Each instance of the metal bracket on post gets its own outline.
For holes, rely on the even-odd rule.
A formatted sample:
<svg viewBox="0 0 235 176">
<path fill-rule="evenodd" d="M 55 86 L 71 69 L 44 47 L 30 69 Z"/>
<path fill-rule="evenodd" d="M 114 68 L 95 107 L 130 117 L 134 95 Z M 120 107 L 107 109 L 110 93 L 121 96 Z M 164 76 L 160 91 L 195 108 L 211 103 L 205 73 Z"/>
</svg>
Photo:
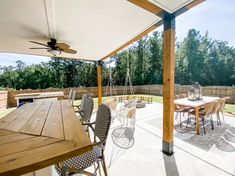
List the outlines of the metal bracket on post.
<svg viewBox="0 0 235 176">
<path fill-rule="evenodd" d="M 162 144 L 162 153 L 163 153 L 168 156 L 172 156 L 174 154 L 173 149 L 173 143 L 171 143 L 165 142 L 163 139 Z"/>
<path fill-rule="evenodd" d="M 101 61 L 97 61 L 97 66 L 101 66 L 102 68 L 103 62 Z"/>
<path fill-rule="evenodd" d="M 165 13 L 163 18 L 164 22 L 163 20 L 164 27 L 164 31 L 168 30 L 169 29 L 174 29 L 175 31 L 175 15 L 174 14 L 166 13 Z"/>
</svg>

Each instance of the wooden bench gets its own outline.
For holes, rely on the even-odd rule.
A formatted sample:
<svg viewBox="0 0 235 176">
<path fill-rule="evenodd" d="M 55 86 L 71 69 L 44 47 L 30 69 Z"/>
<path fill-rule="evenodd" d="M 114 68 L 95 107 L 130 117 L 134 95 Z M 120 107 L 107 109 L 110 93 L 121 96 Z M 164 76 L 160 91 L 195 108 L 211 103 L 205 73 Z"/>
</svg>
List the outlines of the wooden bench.
<svg viewBox="0 0 235 176">
<path fill-rule="evenodd" d="M 117 96 L 118 100 L 118 102 L 123 102 L 125 100 L 132 100 L 137 98 L 138 100 L 145 101 L 148 103 L 152 103 L 153 101 L 153 97 L 151 96 L 143 96 L 129 95 L 125 95 L 123 96 Z"/>
</svg>

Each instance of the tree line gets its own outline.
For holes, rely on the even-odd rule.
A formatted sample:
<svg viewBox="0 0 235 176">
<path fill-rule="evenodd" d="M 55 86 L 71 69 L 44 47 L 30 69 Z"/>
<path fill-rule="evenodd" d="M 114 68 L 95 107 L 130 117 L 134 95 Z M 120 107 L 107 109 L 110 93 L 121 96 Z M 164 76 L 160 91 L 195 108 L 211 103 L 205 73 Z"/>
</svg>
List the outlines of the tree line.
<svg viewBox="0 0 235 176">
<path fill-rule="evenodd" d="M 209 37 L 208 33 L 201 35 L 200 32 L 194 29 L 190 29 L 182 42 L 176 42 L 175 75 L 175 84 L 190 85 L 197 81 L 203 86 L 210 85 L 225 85 L 230 86 L 235 84 L 235 48 L 228 45 L 228 42 L 213 39 Z M 54 88 L 60 88 L 86 86 L 97 86 L 97 63 L 93 62 L 86 62 L 77 60 L 58 58 L 51 58 L 50 62 L 44 62 L 37 64 L 27 65 L 21 61 L 17 61 L 15 66 L 0 67 L 0 87 L 6 87 L 16 89 L 42 89 L 51 87 Z M 162 84 L 163 82 L 163 32 L 155 32 L 144 37 L 126 49 L 116 55 L 111 59 L 113 63 L 112 74 L 115 85 L 124 85 L 128 65 L 129 65 L 131 78 L 133 85 Z M 109 77 L 109 62 L 103 64 L 103 85 L 107 85 Z"/>
</svg>

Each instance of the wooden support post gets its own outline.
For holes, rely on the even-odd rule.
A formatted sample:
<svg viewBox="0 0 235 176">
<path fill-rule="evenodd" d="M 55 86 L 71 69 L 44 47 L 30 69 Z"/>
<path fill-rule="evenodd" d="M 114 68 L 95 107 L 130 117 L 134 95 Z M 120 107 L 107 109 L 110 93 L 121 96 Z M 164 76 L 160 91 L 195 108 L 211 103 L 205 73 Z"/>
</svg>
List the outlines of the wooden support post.
<svg viewBox="0 0 235 176">
<path fill-rule="evenodd" d="M 174 116 L 174 83 L 175 61 L 175 18 L 173 15 L 169 14 L 165 14 L 164 19 L 164 46 L 163 77 L 163 137 L 162 148 L 162 152 L 167 155 L 173 155 L 173 148 Z"/>
<path fill-rule="evenodd" d="M 98 89 L 98 105 L 101 105 L 102 103 L 102 65 L 100 61 L 98 61 L 97 71 L 97 75 Z"/>
</svg>

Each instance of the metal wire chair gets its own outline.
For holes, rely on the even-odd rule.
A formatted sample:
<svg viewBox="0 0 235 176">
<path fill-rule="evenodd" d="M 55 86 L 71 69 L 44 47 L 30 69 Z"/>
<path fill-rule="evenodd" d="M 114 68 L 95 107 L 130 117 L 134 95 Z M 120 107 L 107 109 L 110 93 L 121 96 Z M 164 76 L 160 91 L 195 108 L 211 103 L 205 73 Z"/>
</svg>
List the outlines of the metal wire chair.
<svg viewBox="0 0 235 176">
<path fill-rule="evenodd" d="M 85 104 L 85 102 L 88 96 L 87 96 L 85 93 L 82 97 L 80 105 L 76 106 L 74 104 L 75 112 L 81 114 L 79 115 L 83 116 Z"/>
<path fill-rule="evenodd" d="M 96 121 L 92 123 L 90 123 L 84 124 L 90 126 L 95 125 L 94 130 L 94 139 L 93 150 L 90 151 L 73 158 L 67 160 L 62 162 L 55 165 L 55 168 L 58 174 L 62 176 L 67 176 L 72 175 L 77 173 L 84 174 L 92 175 L 96 175 L 97 171 L 101 169 L 100 164 L 102 165 L 103 171 L 105 175 L 105 176 L 109 175 L 107 173 L 104 154 L 105 146 L 111 121 L 111 114 L 110 109 L 107 105 L 101 104 L 103 105 L 100 105 L 97 112 Z M 95 165 L 94 173 L 89 172 L 84 169 L 86 169 L 96 163 L 98 165 Z"/>
</svg>

